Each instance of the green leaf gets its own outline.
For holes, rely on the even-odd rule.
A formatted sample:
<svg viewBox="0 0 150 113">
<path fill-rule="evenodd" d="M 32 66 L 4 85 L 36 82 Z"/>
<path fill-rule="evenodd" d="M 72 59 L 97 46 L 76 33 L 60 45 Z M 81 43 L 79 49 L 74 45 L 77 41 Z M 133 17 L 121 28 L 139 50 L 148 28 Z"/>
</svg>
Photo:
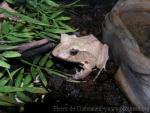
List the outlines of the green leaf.
<svg viewBox="0 0 150 113">
<path fill-rule="evenodd" d="M 64 29 L 69 30 L 72 32 L 76 31 L 69 26 L 61 22 L 58 22 Z"/>
<path fill-rule="evenodd" d="M 43 33 L 50 38 L 59 39 L 60 39 L 60 36 L 56 35 L 58 34 L 49 33 L 49 30 L 47 33 Z"/>
<path fill-rule="evenodd" d="M 46 88 L 47 84 L 47 80 L 45 76 L 41 70 L 39 72 L 40 79 Z"/>
<path fill-rule="evenodd" d="M 49 29 L 49 32 L 54 33 L 60 33 L 58 34 L 63 33 L 74 32 L 74 30 L 70 29 L 63 29 L 57 28 L 59 29 Z"/>
<path fill-rule="evenodd" d="M 26 95 L 22 92 L 17 92 L 16 94 L 18 98 L 24 102 L 32 102 L 32 99 L 28 96 Z"/>
<path fill-rule="evenodd" d="M 72 18 L 68 17 L 62 16 L 55 19 L 58 21 L 63 21 L 70 20 Z"/>
<path fill-rule="evenodd" d="M 23 29 L 25 24 L 23 23 L 15 23 L 17 24 L 12 27 L 15 29 L 21 29 L 22 30 Z"/>
<path fill-rule="evenodd" d="M 33 64 L 38 64 L 39 60 L 40 62 L 41 56 L 39 56 L 37 57 L 33 60 Z"/>
<path fill-rule="evenodd" d="M 25 39 L 18 37 L 11 35 L 13 36 L 9 35 L 11 36 L 7 36 L 6 39 L 10 40 L 8 41 L 19 42 L 25 42 L 29 40 L 27 39 Z"/>
<path fill-rule="evenodd" d="M 23 90 L 25 89 L 16 87 L 10 86 L 0 86 L 0 92 L 3 93 L 8 93 L 20 91 L 25 91 Z"/>
<path fill-rule="evenodd" d="M 15 51 L 6 51 L 1 54 L 6 58 L 10 58 L 19 57 L 21 56 L 21 54 Z"/>
<path fill-rule="evenodd" d="M 19 68 L 11 72 L 9 76 L 11 77 L 9 78 L 13 78 L 14 76 L 21 68 Z M 8 73 L 9 73 L 9 72 L 8 71 Z"/>
<path fill-rule="evenodd" d="M 37 73 L 37 68 L 36 68 L 32 65 L 30 69 L 31 74 L 33 78 L 34 79 L 35 79 L 38 72 Z"/>
<path fill-rule="evenodd" d="M 41 19 L 43 23 L 48 24 L 49 24 L 49 21 L 47 16 L 43 13 L 42 15 L 42 19 Z"/>
<path fill-rule="evenodd" d="M 15 85 L 16 87 L 20 87 L 21 85 L 24 73 L 24 69 L 22 69 L 18 75 L 16 79 Z"/>
<path fill-rule="evenodd" d="M 46 67 L 48 68 L 52 67 L 54 63 L 53 64 L 52 60 L 48 60 L 47 64 L 46 62 Z"/>
<path fill-rule="evenodd" d="M 4 72 L 6 71 L 1 71 L 0 74 L 0 78 L 4 76 Z"/>
<path fill-rule="evenodd" d="M 24 78 L 23 85 L 25 87 L 31 84 L 32 78 L 33 77 L 29 74 Z"/>
<path fill-rule="evenodd" d="M 4 61 L 2 60 L 0 60 L 0 67 L 1 67 L 9 69 L 10 67 L 10 65 Z"/>
<path fill-rule="evenodd" d="M 0 79 L 4 74 L 0 72 Z"/>
<path fill-rule="evenodd" d="M 50 75 L 55 75 L 61 77 L 65 79 L 68 79 L 68 77 L 63 75 L 63 74 L 57 72 L 49 69 L 45 69 L 46 72 Z"/>
<path fill-rule="evenodd" d="M 4 20 L 1 27 L 2 27 L 1 30 L 2 34 L 8 34 L 9 32 L 9 24 Z"/>
<path fill-rule="evenodd" d="M 10 17 L 15 16 L 16 13 L 12 12 L 9 11 L 3 8 L 0 8 L 0 13 L 1 13 L 7 17 Z"/>
<path fill-rule="evenodd" d="M 46 4 L 54 7 L 58 7 L 60 5 L 51 0 L 45 0 L 45 2 L 48 3 Z"/>
<path fill-rule="evenodd" d="M 59 28 L 59 26 L 57 22 L 56 23 L 55 19 L 53 19 L 53 26 L 54 24 L 55 28 Z"/>
<path fill-rule="evenodd" d="M 0 87 L 1 87 L 7 84 L 10 79 L 5 77 L 3 78 L 1 78 L 0 81 Z"/>
<path fill-rule="evenodd" d="M 16 37 L 29 38 L 33 38 L 33 36 L 35 33 L 30 32 L 32 33 L 29 32 L 25 32 L 23 33 L 10 33 L 10 35 L 14 35 L 12 36 Z"/>
<path fill-rule="evenodd" d="M 0 101 L 2 102 L 6 102 L 10 104 L 17 105 L 17 102 L 15 100 L 8 96 L 5 95 L 7 94 L 0 93 Z"/>
<path fill-rule="evenodd" d="M 46 89 L 41 87 L 24 87 L 24 90 L 28 92 L 35 93 L 43 94 L 48 93 Z"/>
<path fill-rule="evenodd" d="M 63 11 L 61 11 L 53 13 L 50 17 L 50 19 L 53 19 L 59 16 L 59 15 L 63 13 Z"/>
<path fill-rule="evenodd" d="M 84 5 L 75 5 L 81 0 L 76 0 L 76 1 L 69 4 L 65 5 L 66 8 L 69 8 L 75 6 L 86 6 Z"/>
<path fill-rule="evenodd" d="M 49 25 L 42 22 L 36 19 L 34 19 L 28 16 L 22 14 L 18 14 L 18 17 L 19 15 L 22 20 L 27 22 L 30 23 L 43 26 L 47 26 L 48 28 Z"/>
<path fill-rule="evenodd" d="M 0 106 L 15 106 L 15 104 L 9 103 L 4 101 L 0 101 Z"/>
<path fill-rule="evenodd" d="M 39 64 L 40 66 L 44 66 L 46 63 L 49 57 L 49 53 L 47 54 L 40 60 Z"/>
<path fill-rule="evenodd" d="M 2 56 L 1 56 L 1 60 L 6 61 L 8 60 L 4 57 Z"/>
<path fill-rule="evenodd" d="M 9 50 L 17 48 L 18 46 L 5 45 L 0 45 L 0 50 Z"/>
<path fill-rule="evenodd" d="M 4 0 L 7 2 L 11 4 L 14 4 L 15 2 L 15 0 Z"/>
</svg>

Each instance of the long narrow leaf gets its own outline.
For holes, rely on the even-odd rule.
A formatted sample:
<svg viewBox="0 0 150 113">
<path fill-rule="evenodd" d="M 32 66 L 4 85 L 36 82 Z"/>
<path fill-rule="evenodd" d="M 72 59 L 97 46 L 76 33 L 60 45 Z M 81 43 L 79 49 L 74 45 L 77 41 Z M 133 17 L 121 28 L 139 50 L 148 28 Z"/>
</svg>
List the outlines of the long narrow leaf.
<svg viewBox="0 0 150 113">
<path fill-rule="evenodd" d="M 4 95 L 6 94 L 0 93 L 0 101 L 11 103 L 15 105 L 17 105 L 17 103 L 14 99 L 9 96 Z"/>
<path fill-rule="evenodd" d="M 11 86 L 3 86 L 1 87 L 0 88 L 0 92 L 3 93 L 8 93 L 20 91 L 24 91 L 24 89 L 23 88 L 19 88 Z"/>
<path fill-rule="evenodd" d="M 40 60 L 39 65 L 40 66 L 44 66 L 46 63 L 49 57 L 49 53 L 47 54 Z"/>
<path fill-rule="evenodd" d="M 0 60 L 0 67 L 6 68 L 9 69 L 10 67 L 10 65 L 6 62 L 2 60 Z"/>
<path fill-rule="evenodd" d="M 2 34 L 6 34 L 9 33 L 9 24 L 4 20 L 1 26 L 1 30 Z"/>
<path fill-rule="evenodd" d="M 63 13 L 63 11 L 61 11 L 53 13 L 50 17 L 50 19 L 53 19 L 59 16 L 59 15 Z"/>
<path fill-rule="evenodd" d="M 23 39 L 22 37 L 18 37 L 11 35 L 10 35 L 5 38 L 8 40 L 13 42 L 10 43 L 17 43 L 26 42 L 30 39 Z"/>
<path fill-rule="evenodd" d="M 60 29 L 49 29 L 49 32 L 54 33 L 60 33 L 58 34 L 62 33 L 73 32 L 75 30 L 69 29 L 62 29 L 58 28 Z"/>
<path fill-rule="evenodd" d="M 46 67 L 48 68 L 52 67 L 54 63 L 53 64 L 52 60 L 48 60 L 47 64 L 46 62 Z"/>
<path fill-rule="evenodd" d="M 24 73 L 24 69 L 22 69 L 18 75 L 16 79 L 15 85 L 16 87 L 20 87 L 22 82 Z"/>
<path fill-rule="evenodd" d="M 38 68 L 36 68 L 32 65 L 30 69 L 31 74 L 33 79 L 35 79 L 37 74 L 38 74 L 37 69 Z"/>
<path fill-rule="evenodd" d="M 18 98 L 24 102 L 32 102 L 32 99 L 28 96 L 26 95 L 22 92 L 17 92 L 16 94 Z"/>
<path fill-rule="evenodd" d="M 2 101 L 0 101 L 0 106 L 16 106 L 16 105 L 8 102 Z"/>
<path fill-rule="evenodd" d="M 61 16 L 55 19 L 58 21 L 64 21 L 72 19 L 69 17 Z"/>
<path fill-rule="evenodd" d="M 39 71 L 39 72 L 40 79 L 46 88 L 47 85 L 47 80 L 43 72 L 41 71 Z"/>
<path fill-rule="evenodd" d="M 7 84 L 10 79 L 10 78 L 3 77 L 5 78 L 1 78 L 0 81 L 0 87 L 2 87 Z"/>
<path fill-rule="evenodd" d="M 6 58 L 11 58 L 20 57 L 22 55 L 18 52 L 14 51 L 6 51 L 2 53 L 2 56 Z"/>
<path fill-rule="evenodd" d="M 24 87 L 24 90 L 28 92 L 35 93 L 43 94 L 48 93 L 46 89 L 41 87 Z"/>
<path fill-rule="evenodd" d="M 11 50 L 17 48 L 18 46 L 5 45 L 0 45 L 0 51 L 5 50 Z"/>
<path fill-rule="evenodd" d="M 0 78 L 4 76 L 4 74 L 5 70 L 4 70 L 0 72 Z"/>
<path fill-rule="evenodd" d="M 32 33 L 28 32 L 25 32 L 21 33 L 10 33 L 10 35 L 12 35 L 16 37 L 28 38 L 32 38 L 35 33 L 30 32 Z"/>
<path fill-rule="evenodd" d="M 49 26 L 49 25 L 42 22 L 36 19 L 34 19 L 28 16 L 22 14 L 18 14 L 18 15 L 21 19 L 22 20 L 27 22 L 30 23 L 43 26 Z"/>
<path fill-rule="evenodd" d="M 55 71 L 50 70 L 46 69 L 44 70 L 47 71 L 48 74 L 51 75 L 57 76 L 61 77 L 65 79 L 68 79 L 68 77 L 62 74 Z"/>
<path fill-rule="evenodd" d="M 48 24 L 49 24 L 49 20 L 47 16 L 43 13 L 41 19 L 43 23 Z"/>
<path fill-rule="evenodd" d="M 60 5 L 51 0 L 45 0 L 45 2 L 49 5 L 54 7 L 58 7 Z"/>
<path fill-rule="evenodd" d="M 26 86 L 27 88 L 28 84 L 29 86 L 32 80 L 32 76 L 29 74 L 24 78 L 23 85 L 25 88 Z"/>
<path fill-rule="evenodd" d="M 39 56 L 37 57 L 33 60 L 33 64 L 38 64 L 39 60 L 40 62 L 41 56 Z"/>
<path fill-rule="evenodd" d="M 19 68 L 15 70 L 10 73 L 10 78 L 13 78 L 14 76 L 21 68 Z"/>
</svg>

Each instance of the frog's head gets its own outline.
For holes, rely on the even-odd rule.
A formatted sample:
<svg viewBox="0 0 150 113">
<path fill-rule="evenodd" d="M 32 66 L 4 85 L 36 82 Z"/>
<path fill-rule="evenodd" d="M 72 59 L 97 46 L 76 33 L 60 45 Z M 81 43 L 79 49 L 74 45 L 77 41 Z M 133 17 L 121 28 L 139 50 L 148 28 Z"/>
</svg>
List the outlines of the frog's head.
<svg viewBox="0 0 150 113">
<path fill-rule="evenodd" d="M 68 60 L 69 58 L 70 57 L 76 55 L 80 50 L 81 52 L 81 44 L 79 43 L 82 43 L 78 40 L 75 39 L 79 38 L 74 35 L 61 34 L 61 37 L 60 44 L 58 44 L 52 52 L 53 56 L 57 57 L 64 60 Z"/>
</svg>

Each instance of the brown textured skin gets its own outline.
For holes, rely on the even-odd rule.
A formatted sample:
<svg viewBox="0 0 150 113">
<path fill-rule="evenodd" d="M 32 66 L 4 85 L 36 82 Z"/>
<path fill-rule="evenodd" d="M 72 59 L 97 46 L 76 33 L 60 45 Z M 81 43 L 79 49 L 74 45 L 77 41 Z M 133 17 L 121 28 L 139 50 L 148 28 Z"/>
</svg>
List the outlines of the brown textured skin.
<svg viewBox="0 0 150 113">
<path fill-rule="evenodd" d="M 148 52 L 149 48 L 146 44 L 150 39 L 149 40 L 150 33 L 149 35 L 150 29 L 150 0 L 120 0 L 112 10 L 110 14 L 106 16 L 106 20 L 105 25 L 103 31 L 103 41 L 109 45 L 112 56 L 113 57 L 115 61 L 120 67 L 116 75 L 115 74 L 115 78 L 120 87 L 125 93 L 131 102 L 141 110 L 145 111 L 146 112 L 144 109 L 150 108 L 150 58 L 149 60 L 150 53 Z"/>
<path fill-rule="evenodd" d="M 100 69 L 105 69 L 105 66 L 108 59 L 109 58 L 108 53 L 108 47 L 106 44 L 102 44 L 98 39 L 91 34 L 86 36 L 78 37 L 74 35 L 61 34 L 61 39 L 60 43 L 56 46 L 52 52 L 53 56 L 57 57 L 58 58 L 63 59 L 63 60 L 75 63 L 79 63 L 83 65 L 82 68 L 84 69 L 78 72 L 78 70 L 74 76 L 73 74 L 73 79 L 80 80 L 85 78 L 86 77 L 87 77 L 94 67 L 96 67 Z M 72 49 L 73 50 L 77 50 L 78 52 L 75 54 L 71 54 Z"/>
</svg>

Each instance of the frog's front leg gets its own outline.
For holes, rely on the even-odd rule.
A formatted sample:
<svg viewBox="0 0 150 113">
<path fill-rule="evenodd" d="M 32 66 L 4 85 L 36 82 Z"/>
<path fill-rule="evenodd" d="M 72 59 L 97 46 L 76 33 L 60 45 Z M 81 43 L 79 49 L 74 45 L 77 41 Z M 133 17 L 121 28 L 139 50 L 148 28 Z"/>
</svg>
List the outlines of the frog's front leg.
<svg viewBox="0 0 150 113">
<path fill-rule="evenodd" d="M 73 75 L 73 79 L 77 80 L 81 80 L 85 78 L 92 72 L 92 68 L 87 65 L 83 65 L 83 69 L 79 71 L 76 70 L 76 74 Z"/>
</svg>

